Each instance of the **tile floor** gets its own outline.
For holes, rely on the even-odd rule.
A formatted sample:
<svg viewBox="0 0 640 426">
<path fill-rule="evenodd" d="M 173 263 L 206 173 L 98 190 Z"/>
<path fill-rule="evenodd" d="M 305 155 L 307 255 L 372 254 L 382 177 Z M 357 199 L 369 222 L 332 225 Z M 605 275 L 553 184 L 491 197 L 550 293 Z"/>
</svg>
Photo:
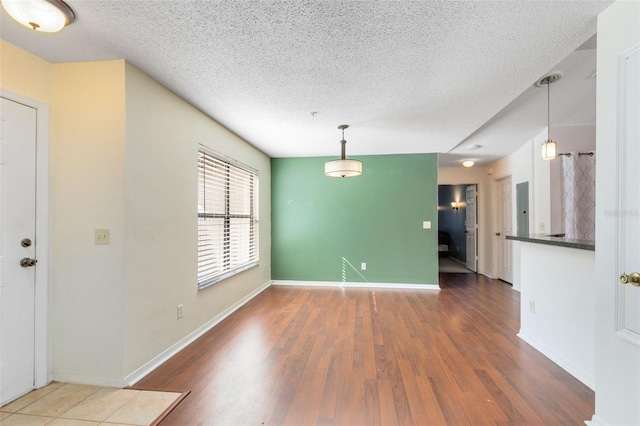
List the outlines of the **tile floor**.
<svg viewBox="0 0 640 426">
<path fill-rule="evenodd" d="M 150 424 L 182 394 L 170 392 L 143 391 L 127 389 L 116 389 L 54 382 L 43 388 L 34 391 L 0 408 L 0 426 L 38 426 L 42 425 L 57 426 L 127 425 L 145 426 Z"/>
</svg>

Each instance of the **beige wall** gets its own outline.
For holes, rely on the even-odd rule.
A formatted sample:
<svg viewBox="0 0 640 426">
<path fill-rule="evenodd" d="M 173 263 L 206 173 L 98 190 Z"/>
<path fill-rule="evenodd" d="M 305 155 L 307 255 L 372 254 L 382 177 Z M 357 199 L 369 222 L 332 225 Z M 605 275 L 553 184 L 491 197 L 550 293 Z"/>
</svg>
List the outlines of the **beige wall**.
<svg viewBox="0 0 640 426">
<path fill-rule="evenodd" d="M 125 371 L 129 374 L 182 338 L 270 280 L 270 162 L 268 157 L 221 126 L 131 65 L 126 65 L 127 146 L 126 151 L 126 304 Z M 199 144 L 205 144 L 216 151 L 258 170 L 260 182 L 260 265 L 202 290 L 197 290 L 197 150 Z M 178 321 L 176 312 L 178 304 L 184 304 L 184 317 Z"/>
<path fill-rule="evenodd" d="M 86 383 L 121 386 L 154 366 L 155 359 L 171 346 L 182 343 L 203 325 L 209 323 L 270 282 L 270 163 L 269 158 L 123 60 L 87 63 L 51 64 L 1 40 L 0 88 L 46 104 L 50 106 L 50 206 L 50 294 L 51 378 Z M 260 171 L 260 265 L 203 290 L 197 290 L 197 200 L 197 147 L 199 142 Z M 99 246 L 92 244 L 95 228 L 108 228 L 111 232 L 111 245 Z M 177 320 L 176 306 L 184 304 L 184 319 Z"/>
<path fill-rule="evenodd" d="M 51 326 L 54 377 L 59 380 L 115 384 L 123 376 L 124 299 L 124 227 L 125 199 L 124 195 L 125 139 L 125 123 L 124 60 L 116 61 L 62 64 L 54 65 L 50 152 L 51 234 Z M 111 245 L 95 245 L 93 240 L 95 228 L 109 228 L 111 233 Z"/>
<path fill-rule="evenodd" d="M 14 46 L 0 39 L 0 86 L 1 88 L 46 104 L 50 104 L 52 93 L 53 65 L 46 61 Z"/>
</svg>

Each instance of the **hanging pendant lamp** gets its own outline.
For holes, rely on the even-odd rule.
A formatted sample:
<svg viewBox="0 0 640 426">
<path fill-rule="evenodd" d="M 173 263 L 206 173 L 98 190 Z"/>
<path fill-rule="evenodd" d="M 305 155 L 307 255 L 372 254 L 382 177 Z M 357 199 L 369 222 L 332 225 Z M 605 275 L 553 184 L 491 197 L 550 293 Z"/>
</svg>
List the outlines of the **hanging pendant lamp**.
<svg viewBox="0 0 640 426">
<path fill-rule="evenodd" d="M 342 131 L 341 150 L 341 159 L 330 161 L 325 163 L 325 175 L 328 177 L 336 177 L 340 178 L 351 177 L 356 177 L 362 175 L 362 163 L 358 160 L 346 160 L 346 141 L 344 138 L 344 130 L 350 126 L 346 125 L 341 125 L 337 127 Z"/>
<path fill-rule="evenodd" d="M 548 123 L 547 132 L 547 140 L 542 144 L 541 157 L 542 160 L 552 160 L 557 158 L 557 144 L 550 137 L 550 85 L 561 78 L 561 74 L 553 74 L 543 78 L 534 84 L 538 87 L 545 85 L 547 86 L 547 125 Z"/>
</svg>

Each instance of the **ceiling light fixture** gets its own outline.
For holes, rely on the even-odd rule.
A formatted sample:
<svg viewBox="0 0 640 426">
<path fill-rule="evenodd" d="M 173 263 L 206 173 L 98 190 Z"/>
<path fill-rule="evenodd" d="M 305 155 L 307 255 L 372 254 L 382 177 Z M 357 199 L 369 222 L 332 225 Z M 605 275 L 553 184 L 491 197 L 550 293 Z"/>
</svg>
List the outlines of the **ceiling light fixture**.
<svg viewBox="0 0 640 426">
<path fill-rule="evenodd" d="M 552 160 L 557 158 L 557 144 L 550 137 L 550 85 L 561 78 L 561 74 L 556 73 L 544 77 L 534 84 L 537 87 L 541 87 L 545 85 L 547 86 L 547 125 L 548 123 L 547 132 L 547 140 L 542 144 L 541 159 L 544 160 Z"/>
<path fill-rule="evenodd" d="M 75 13 L 66 3 L 61 0 L 0 0 L 5 11 L 17 22 L 26 27 L 39 32 L 50 33 L 58 32 L 67 25 L 72 24 L 75 20 Z"/>
<path fill-rule="evenodd" d="M 463 167 L 464 167 L 468 168 L 473 166 L 475 163 L 474 161 L 470 160 L 466 160 L 462 162 Z"/>
<path fill-rule="evenodd" d="M 338 177 L 342 178 L 349 177 L 356 177 L 362 175 L 362 163 L 357 160 L 346 160 L 346 141 L 344 138 L 344 130 L 350 126 L 346 125 L 341 125 L 337 127 L 342 131 L 341 150 L 341 159 L 330 161 L 325 163 L 325 175 L 328 177 Z"/>
</svg>

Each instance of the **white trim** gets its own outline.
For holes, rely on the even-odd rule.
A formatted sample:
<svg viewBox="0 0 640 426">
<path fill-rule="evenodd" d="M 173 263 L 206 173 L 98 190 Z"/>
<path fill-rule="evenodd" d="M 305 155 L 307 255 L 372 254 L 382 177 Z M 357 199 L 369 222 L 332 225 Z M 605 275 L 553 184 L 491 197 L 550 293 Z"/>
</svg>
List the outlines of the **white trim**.
<svg viewBox="0 0 640 426">
<path fill-rule="evenodd" d="M 532 336 L 521 331 L 516 335 L 521 339 L 527 343 L 566 371 L 588 387 L 593 390 L 595 390 L 595 379 L 594 374 L 586 371 L 582 368 L 576 365 L 565 357 Z"/>
<path fill-rule="evenodd" d="M 631 56 L 640 52 L 640 42 L 636 42 L 629 48 L 618 54 L 617 61 L 618 74 L 617 89 L 618 107 L 616 145 L 617 155 L 616 159 L 617 181 L 617 192 L 616 209 L 620 212 L 627 212 L 627 181 L 625 177 L 627 173 L 627 147 L 629 143 L 626 132 L 629 113 L 627 111 L 627 99 L 629 91 L 628 86 L 629 74 L 627 70 L 627 61 Z M 640 334 L 635 330 L 628 328 L 626 322 L 626 286 L 620 284 L 616 278 L 612 276 L 610 280 L 615 289 L 616 301 L 615 307 L 616 335 L 632 344 L 640 347 Z M 629 234 L 626 228 L 626 222 L 621 215 L 615 215 L 616 232 L 615 236 L 616 244 L 615 260 L 617 271 L 626 271 L 624 255 L 626 244 L 626 239 Z"/>
<path fill-rule="evenodd" d="M 585 424 L 591 426 L 607 426 L 607 423 L 606 423 L 599 417 L 595 413 L 590 421 L 585 421 Z"/>
<path fill-rule="evenodd" d="M 420 284 L 398 283 L 383 283 L 361 282 L 340 282 L 318 281 L 302 281 L 280 280 L 274 280 L 271 285 L 278 286 L 289 286 L 312 287 L 338 287 L 361 288 L 379 288 L 402 289 L 436 290 L 440 290 L 439 284 Z"/>
<path fill-rule="evenodd" d="M 128 385 L 123 380 L 112 378 L 89 376 L 53 373 L 51 376 L 51 381 L 87 385 L 117 388 L 122 388 Z"/>
<path fill-rule="evenodd" d="M 169 359 L 215 326 L 272 285 L 271 281 L 268 281 L 255 290 L 219 314 L 214 317 L 174 344 L 140 367 L 125 377 L 119 387 L 130 386 L 134 384 L 143 378 Z"/>
<path fill-rule="evenodd" d="M 36 283 L 35 290 L 35 305 L 34 388 L 39 388 L 48 384 L 49 380 L 51 345 L 49 339 L 48 325 L 49 297 L 48 287 L 49 269 L 49 123 L 49 105 L 0 88 L 0 97 L 34 108 L 37 112 L 36 135 L 36 235 L 35 239 L 38 243 L 36 247 L 38 264 L 35 270 Z"/>
</svg>

